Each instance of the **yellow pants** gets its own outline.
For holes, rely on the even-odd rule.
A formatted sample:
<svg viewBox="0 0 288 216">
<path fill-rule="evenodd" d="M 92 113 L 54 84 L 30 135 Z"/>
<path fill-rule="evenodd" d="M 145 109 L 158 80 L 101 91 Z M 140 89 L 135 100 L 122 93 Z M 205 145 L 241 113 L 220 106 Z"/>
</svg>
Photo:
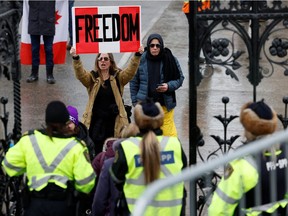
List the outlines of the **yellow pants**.
<svg viewBox="0 0 288 216">
<path fill-rule="evenodd" d="M 162 106 L 162 108 L 164 112 L 164 120 L 163 124 L 161 128 L 163 132 L 163 136 L 173 136 L 177 137 L 177 132 L 174 120 L 174 109 L 173 109 L 169 111 L 167 109 L 165 106 Z"/>
</svg>

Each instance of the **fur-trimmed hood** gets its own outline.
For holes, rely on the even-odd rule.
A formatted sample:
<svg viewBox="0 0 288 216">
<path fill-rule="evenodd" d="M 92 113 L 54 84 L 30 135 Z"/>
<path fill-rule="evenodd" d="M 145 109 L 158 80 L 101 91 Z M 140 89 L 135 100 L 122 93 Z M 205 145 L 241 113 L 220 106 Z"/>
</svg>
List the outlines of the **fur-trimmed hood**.
<svg viewBox="0 0 288 216">
<path fill-rule="evenodd" d="M 139 128 L 140 129 L 155 129 L 160 128 L 163 124 L 164 117 L 164 113 L 162 108 L 159 102 L 156 102 L 156 103 L 152 105 L 154 110 L 156 109 L 158 112 L 158 114 L 156 116 L 146 115 L 143 110 L 143 108 L 141 104 L 137 104 L 134 109 L 134 116 L 135 122 Z"/>
</svg>

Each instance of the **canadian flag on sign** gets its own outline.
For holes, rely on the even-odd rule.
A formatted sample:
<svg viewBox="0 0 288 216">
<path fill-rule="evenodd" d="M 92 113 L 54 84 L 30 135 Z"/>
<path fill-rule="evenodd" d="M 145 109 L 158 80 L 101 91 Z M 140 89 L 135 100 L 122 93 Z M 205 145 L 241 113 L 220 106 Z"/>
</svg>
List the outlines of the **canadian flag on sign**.
<svg viewBox="0 0 288 216">
<path fill-rule="evenodd" d="M 56 21 L 55 25 L 56 25 L 54 40 L 53 44 L 54 64 L 65 64 L 66 58 L 66 47 L 68 35 L 68 0 L 56 0 Z M 32 60 L 31 43 L 30 35 L 28 33 L 28 27 L 29 5 L 28 0 L 24 0 L 23 5 L 22 27 L 21 36 L 20 56 L 21 64 L 30 65 L 32 64 Z M 46 64 L 44 47 L 44 43 L 41 37 L 40 54 L 40 64 Z"/>
</svg>

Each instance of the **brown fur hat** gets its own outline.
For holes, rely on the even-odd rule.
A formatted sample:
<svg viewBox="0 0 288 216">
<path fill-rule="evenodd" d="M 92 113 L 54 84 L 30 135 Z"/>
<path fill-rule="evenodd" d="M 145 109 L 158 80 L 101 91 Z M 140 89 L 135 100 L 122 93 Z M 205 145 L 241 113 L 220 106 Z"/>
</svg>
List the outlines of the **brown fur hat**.
<svg viewBox="0 0 288 216">
<path fill-rule="evenodd" d="M 249 102 L 243 105 L 241 109 L 240 116 L 240 121 L 245 129 L 245 135 L 248 140 L 252 140 L 259 136 L 270 134 L 272 134 L 277 128 L 277 115 L 275 111 L 270 107 L 262 100 L 263 101 L 255 102 Z"/>
<path fill-rule="evenodd" d="M 127 138 L 135 136 L 139 133 L 140 133 L 139 128 L 135 123 L 130 123 L 121 130 L 121 138 Z"/>
<path fill-rule="evenodd" d="M 160 103 L 156 102 L 157 103 L 149 102 L 148 103 L 138 104 L 135 106 L 134 111 L 134 115 L 135 123 L 138 125 L 139 129 L 155 129 L 160 128 L 163 124 L 164 117 L 164 113 Z"/>
</svg>

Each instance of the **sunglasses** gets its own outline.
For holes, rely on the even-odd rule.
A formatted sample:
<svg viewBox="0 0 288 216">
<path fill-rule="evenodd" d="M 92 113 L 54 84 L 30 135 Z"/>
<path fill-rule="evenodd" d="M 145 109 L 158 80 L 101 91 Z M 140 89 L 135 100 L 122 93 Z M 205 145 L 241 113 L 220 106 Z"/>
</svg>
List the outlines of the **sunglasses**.
<svg viewBox="0 0 288 216">
<path fill-rule="evenodd" d="M 105 60 L 103 61 L 107 61 L 111 60 L 107 57 L 99 57 L 98 60 L 99 61 Z"/>
<path fill-rule="evenodd" d="M 156 46 L 156 48 L 160 48 L 162 46 L 159 44 L 149 44 L 149 47 L 152 48 Z"/>
</svg>

